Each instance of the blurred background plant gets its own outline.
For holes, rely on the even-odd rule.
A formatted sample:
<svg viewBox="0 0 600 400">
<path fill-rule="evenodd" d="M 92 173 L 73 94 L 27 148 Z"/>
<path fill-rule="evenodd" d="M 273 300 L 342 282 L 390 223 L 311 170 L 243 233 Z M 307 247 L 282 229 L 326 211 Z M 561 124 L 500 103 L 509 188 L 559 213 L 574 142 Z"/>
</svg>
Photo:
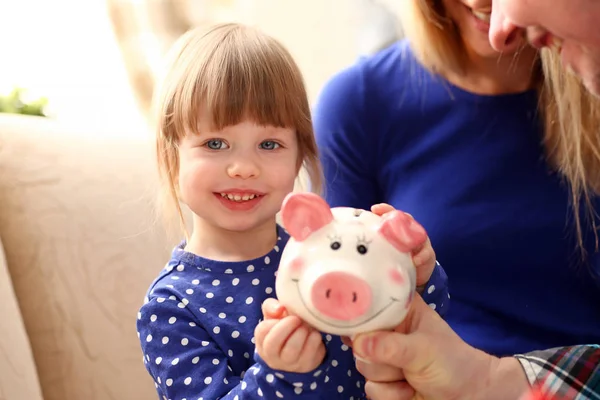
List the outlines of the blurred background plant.
<svg viewBox="0 0 600 400">
<path fill-rule="evenodd" d="M 8 95 L 0 95 L 0 113 L 23 114 L 27 115 L 47 117 L 45 110 L 49 101 L 44 97 L 33 99 L 28 96 L 27 90 L 19 87 L 12 90 Z"/>
</svg>

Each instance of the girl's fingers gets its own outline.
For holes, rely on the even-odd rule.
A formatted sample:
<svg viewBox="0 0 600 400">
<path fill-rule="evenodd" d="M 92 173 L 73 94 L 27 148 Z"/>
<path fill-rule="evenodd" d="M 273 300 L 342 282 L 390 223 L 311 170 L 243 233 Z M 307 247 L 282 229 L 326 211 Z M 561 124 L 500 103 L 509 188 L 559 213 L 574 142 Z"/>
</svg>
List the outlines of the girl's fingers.
<svg viewBox="0 0 600 400">
<path fill-rule="evenodd" d="M 268 358 L 274 360 L 279 358 L 282 350 L 288 338 L 302 322 L 298 317 L 291 316 L 280 320 L 273 320 L 275 324 L 267 334 L 263 342 L 263 351 Z M 270 322 L 270 320 L 263 322 Z"/>
<path fill-rule="evenodd" d="M 292 364 L 296 363 L 301 356 L 308 336 L 309 336 L 308 328 L 303 325 L 300 325 L 291 333 L 285 342 L 279 356 L 282 361 L 286 363 Z"/>
<path fill-rule="evenodd" d="M 376 204 L 371 207 L 371 212 L 372 212 L 377 215 L 381 216 L 386 213 L 389 212 L 393 211 L 396 209 L 394 207 L 388 204 L 384 203 L 379 203 L 381 204 Z"/>
</svg>

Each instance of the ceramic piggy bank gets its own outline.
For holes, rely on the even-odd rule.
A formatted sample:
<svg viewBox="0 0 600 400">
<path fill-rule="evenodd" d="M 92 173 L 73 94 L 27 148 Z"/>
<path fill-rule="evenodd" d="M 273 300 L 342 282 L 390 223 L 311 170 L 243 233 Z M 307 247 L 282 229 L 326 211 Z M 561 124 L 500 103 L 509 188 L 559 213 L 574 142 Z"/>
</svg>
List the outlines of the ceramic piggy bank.
<svg viewBox="0 0 600 400">
<path fill-rule="evenodd" d="M 405 318 L 414 294 L 416 283 L 416 272 L 407 243 L 420 234 L 424 242 L 427 233 L 416 233 L 410 230 L 412 218 L 400 211 L 394 211 L 382 217 L 367 211 L 343 207 L 330 208 L 321 197 L 310 193 L 292 193 L 285 199 L 281 212 L 282 222 L 291 237 L 283 252 L 276 279 L 276 293 L 279 301 L 290 313 L 298 316 L 319 331 L 336 335 L 353 336 L 360 332 L 394 328 Z"/>
</svg>

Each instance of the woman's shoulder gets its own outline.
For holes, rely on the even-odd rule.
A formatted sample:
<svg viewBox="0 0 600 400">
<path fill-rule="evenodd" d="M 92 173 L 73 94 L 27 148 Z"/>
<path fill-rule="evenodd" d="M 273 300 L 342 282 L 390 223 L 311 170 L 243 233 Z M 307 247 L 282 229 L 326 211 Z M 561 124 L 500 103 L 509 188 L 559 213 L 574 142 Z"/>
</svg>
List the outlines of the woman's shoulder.
<svg viewBox="0 0 600 400">
<path fill-rule="evenodd" d="M 331 98 L 337 98 L 348 100 L 347 96 L 373 96 L 381 89 L 402 85 L 410 80 L 411 71 L 418 66 L 406 41 L 402 40 L 391 45 L 370 56 L 361 57 L 332 75 L 324 84 L 319 97 L 321 101 Z"/>
<path fill-rule="evenodd" d="M 323 86 L 318 96 L 313 115 L 315 122 L 316 133 L 346 129 L 350 126 L 359 127 L 368 126 L 370 133 L 377 129 L 376 125 L 391 119 L 402 118 L 403 112 L 412 113 L 410 105 L 417 105 L 421 103 L 422 90 L 424 81 L 432 81 L 431 75 L 417 62 L 407 41 L 401 40 L 367 57 L 362 57 L 334 74 Z"/>
<path fill-rule="evenodd" d="M 354 66 L 362 70 L 365 75 L 374 84 L 388 85 L 390 81 L 402 83 L 400 82 L 410 81 L 415 71 L 425 71 L 415 57 L 410 45 L 407 39 L 403 39 L 388 46 L 369 56 L 359 58 Z"/>
</svg>

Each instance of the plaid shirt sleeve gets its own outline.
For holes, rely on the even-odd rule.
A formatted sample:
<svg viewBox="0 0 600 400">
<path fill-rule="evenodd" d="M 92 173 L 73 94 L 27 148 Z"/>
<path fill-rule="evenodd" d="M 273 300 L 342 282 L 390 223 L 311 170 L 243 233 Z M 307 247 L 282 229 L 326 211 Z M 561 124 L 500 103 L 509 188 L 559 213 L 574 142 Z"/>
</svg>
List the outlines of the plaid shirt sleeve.
<svg viewBox="0 0 600 400">
<path fill-rule="evenodd" d="M 600 345 L 580 345 L 578 346 L 562 347 L 516 355 L 515 356 L 520 362 L 531 385 L 540 388 L 553 399 L 560 400 L 574 400 L 595 399 L 600 400 Z"/>
</svg>

